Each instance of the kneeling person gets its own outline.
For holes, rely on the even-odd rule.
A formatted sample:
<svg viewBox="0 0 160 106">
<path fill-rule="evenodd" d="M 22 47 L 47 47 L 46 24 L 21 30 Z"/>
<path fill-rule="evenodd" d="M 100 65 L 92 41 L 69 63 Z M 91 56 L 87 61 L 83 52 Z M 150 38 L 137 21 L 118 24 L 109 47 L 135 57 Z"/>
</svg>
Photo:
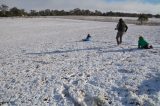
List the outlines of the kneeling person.
<svg viewBox="0 0 160 106">
<path fill-rule="evenodd" d="M 153 48 L 151 44 L 150 46 L 149 43 L 145 40 L 144 39 L 142 36 L 140 36 L 138 42 L 138 48 L 143 49 L 149 49 Z"/>
</svg>

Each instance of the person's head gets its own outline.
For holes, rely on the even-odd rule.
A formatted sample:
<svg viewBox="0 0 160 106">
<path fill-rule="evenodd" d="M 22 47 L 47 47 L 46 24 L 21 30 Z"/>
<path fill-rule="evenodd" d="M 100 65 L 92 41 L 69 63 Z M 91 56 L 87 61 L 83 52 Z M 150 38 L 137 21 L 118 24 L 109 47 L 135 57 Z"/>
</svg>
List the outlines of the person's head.
<svg viewBox="0 0 160 106">
<path fill-rule="evenodd" d="M 87 36 L 87 37 L 91 37 L 89 33 Z"/>
<path fill-rule="evenodd" d="M 122 17 L 121 19 L 120 17 L 119 22 L 121 22 L 122 24 L 123 21 Z"/>
<path fill-rule="evenodd" d="M 143 38 L 140 34 L 139 39 L 139 40 L 143 39 Z"/>
</svg>

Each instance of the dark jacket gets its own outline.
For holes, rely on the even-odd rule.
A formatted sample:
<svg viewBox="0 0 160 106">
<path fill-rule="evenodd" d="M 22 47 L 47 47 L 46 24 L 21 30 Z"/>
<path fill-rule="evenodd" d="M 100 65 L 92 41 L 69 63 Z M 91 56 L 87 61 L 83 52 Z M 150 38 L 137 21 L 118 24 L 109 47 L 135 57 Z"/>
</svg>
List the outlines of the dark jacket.
<svg viewBox="0 0 160 106">
<path fill-rule="evenodd" d="M 81 39 L 84 41 L 90 41 L 91 37 L 89 33 L 85 39 Z"/>
<path fill-rule="evenodd" d="M 128 27 L 123 20 L 122 21 L 118 21 L 120 22 L 118 23 L 116 29 L 120 32 L 126 32 L 128 29 Z"/>
</svg>

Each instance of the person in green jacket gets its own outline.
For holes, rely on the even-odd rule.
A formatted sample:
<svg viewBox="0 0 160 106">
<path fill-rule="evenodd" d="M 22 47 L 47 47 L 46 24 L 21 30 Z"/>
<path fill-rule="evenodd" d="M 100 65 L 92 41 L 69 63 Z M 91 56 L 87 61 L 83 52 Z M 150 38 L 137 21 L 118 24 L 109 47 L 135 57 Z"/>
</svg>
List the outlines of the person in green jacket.
<svg viewBox="0 0 160 106">
<path fill-rule="evenodd" d="M 138 48 L 143 49 L 149 49 L 153 48 L 151 44 L 150 46 L 149 43 L 141 36 L 140 35 L 138 42 Z"/>
</svg>

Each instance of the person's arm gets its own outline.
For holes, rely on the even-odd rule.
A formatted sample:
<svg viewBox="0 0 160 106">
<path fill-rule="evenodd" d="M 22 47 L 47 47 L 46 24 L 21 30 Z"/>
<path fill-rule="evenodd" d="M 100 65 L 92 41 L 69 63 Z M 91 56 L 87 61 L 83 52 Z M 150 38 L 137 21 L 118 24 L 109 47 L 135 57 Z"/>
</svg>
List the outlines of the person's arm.
<svg viewBox="0 0 160 106">
<path fill-rule="evenodd" d="M 116 30 L 118 30 L 119 24 L 120 23 L 118 23 L 115 29 Z"/>
<path fill-rule="evenodd" d="M 127 32 L 128 28 L 127 24 L 126 26 L 125 24 L 126 29 L 125 32 Z"/>
</svg>

